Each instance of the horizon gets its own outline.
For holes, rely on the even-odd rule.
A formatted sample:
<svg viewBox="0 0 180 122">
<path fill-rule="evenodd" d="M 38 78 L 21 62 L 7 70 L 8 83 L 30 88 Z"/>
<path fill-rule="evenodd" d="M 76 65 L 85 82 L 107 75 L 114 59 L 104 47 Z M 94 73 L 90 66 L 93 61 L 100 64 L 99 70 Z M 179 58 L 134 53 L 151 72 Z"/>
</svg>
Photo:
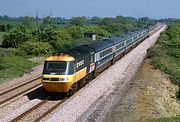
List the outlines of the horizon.
<svg viewBox="0 0 180 122">
<path fill-rule="evenodd" d="M 103 18 L 104 17 L 115 17 L 121 15 L 121 16 L 139 18 L 144 17 L 148 17 L 153 19 L 172 18 L 180 18 L 178 11 L 180 11 L 180 9 L 178 6 L 180 3 L 180 1 L 176 0 L 172 1 L 154 0 L 148 1 L 140 0 L 132 1 L 128 0 L 124 1 L 112 0 L 97 0 L 99 1 L 91 0 L 92 1 L 84 0 L 79 0 L 75 1 L 65 0 L 67 1 L 61 0 L 62 1 L 56 0 L 51 1 L 45 0 L 37 0 L 39 1 L 33 0 L 29 1 L 19 0 L 15 0 L 11 1 L 9 0 L 5 0 L 1 2 L 0 15 L 7 15 L 11 17 L 29 16 L 36 17 L 36 13 L 38 12 L 38 17 L 42 18 L 46 16 L 56 17 L 69 18 L 80 16 L 91 17 L 95 16 Z"/>
<path fill-rule="evenodd" d="M 44 19 L 42 18 L 49 16 L 51 18 L 61 18 L 70 19 L 74 17 L 84 17 L 88 18 L 97 17 L 102 18 L 102 19 L 107 17 L 108 18 L 116 18 L 118 16 L 128 17 L 132 17 L 136 19 L 143 18 L 144 17 L 148 17 L 150 19 L 160 20 L 163 19 L 180 19 L 180 18 L 151 18 L 147 16 L 138 17 L 130 16 L 119 15 L 115 16 L 102 16 L 104 17 L 98 16 L 78 16 L 66 17 L 58 16 L 54 16 L 46 15 L 48 16 L 39 17 L 38 15 L 39 20 L 40 19 Z M 0 15 L 1 17 L 6 16 L 11 17 L 9 18 L 14 18 L 27 17 L 31 17 L 36 18 L 37 16 L 22 15 L 23 16 L 19 15 L 21 16 L 11 16 L 4 14 L 5 15 Z"/>
</svg>

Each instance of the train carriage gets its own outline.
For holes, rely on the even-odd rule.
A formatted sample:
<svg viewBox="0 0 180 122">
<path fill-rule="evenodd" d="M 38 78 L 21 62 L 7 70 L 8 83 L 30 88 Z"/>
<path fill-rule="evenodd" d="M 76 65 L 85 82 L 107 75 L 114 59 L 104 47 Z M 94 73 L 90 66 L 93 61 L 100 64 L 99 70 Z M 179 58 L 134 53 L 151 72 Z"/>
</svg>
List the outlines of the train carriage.
<svg viewBox="0 0 180 122">
<path fill-rule="evenodd" d="M 93 49 L 94 49 L 95 55 L 95 66 L 96 72 L 100 72 L 107 66 L 105 65 L 109 65 L 110 62 L 113 58 L 113 43 L 109 42 L 110 41 L 101 40 L 99 41 L 98 41 L 94 43 L 87 45 L 89 47 Z"/>
<path fill-rule="evenodd" d="M 131 46 L 135 47 L 137 42 L 138 39 L 139 41 L 139 34 L 136 32 L 129 32 L 127 33 L 132 35 L 132 41 Z"/>
<path fill-rule="evenodd" d="M 109 40 L 113 42 L 114 48 L 113 55 L 114 59 L 113 57 L 113 63 L 119 59 L 119 58 L 123 56 L 123 53 L 125 49 L 125 39 L 123 37 L 119 36 L 116 36 L 109 39 Z"/>
<path fill-rule="evenodd" d="M 139 33 L 139 42 L 143 42 L 141 41 L 148 37 L 149 31 L 147 28 L 142 28 L 144 29 L 141 29 L 135 32 Z"/>
</svg>

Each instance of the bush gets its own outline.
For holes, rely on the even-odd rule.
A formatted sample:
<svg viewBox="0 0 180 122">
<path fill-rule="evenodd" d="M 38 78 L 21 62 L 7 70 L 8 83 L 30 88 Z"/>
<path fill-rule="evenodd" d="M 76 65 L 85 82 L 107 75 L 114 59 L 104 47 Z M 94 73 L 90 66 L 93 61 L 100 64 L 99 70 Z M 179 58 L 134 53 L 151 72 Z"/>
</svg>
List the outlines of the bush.
<svg viewBox="0 0 180 122">
<path fill-rule="evenodd" d="M 169 49 L 168 50 L 167 55 L 168 55 L 175 58 L 180 59 L 180 53 L 179 49 L 173 48 Z"/>
<path fill-rule="evenodd" d="M 27 56 L 27 52 L 26 54 L 25 50 L 23 50 L 20 48 L 14 48 L 13 53 L 17 56 L 26 57 Z"/>
<path fill-rule="evenodd" d="M 59 39 L 57 40 L 55 44 L 54 49 L 58 50 L 61 49 L 67 49 L 71 47 L 72 45 L 72 40 L 73 40 L 70 34 L 65 31 L 66 30 L 62 30 L 58 32 L 59 36 Z"/>
<path fill-rule="evenodd" d="M 81 26 L 85 25 L 86 21 L 86 18 L 84 17 L 74 17 L 70 19 L 70 24 L 73 25 L 77 26 Z"/>
<path fill-rule="evenodd" d="M 50 28 L 45 28 L 47 29 L 40 31 L 42 32 L 36 35 L 36 30 L 34 30 L 32 34 L 36 36 L 38 36 L 36 37 L 40 39 L 37 39 L 38 41 L 47 42 L 51 45 L 52 45 L 53 49 L 58 50 L 64 48 L 64 44 L 67 47 L 71 47 L 72 41 L 73 40 L 71 36 L 67 31 L 63 30 L 57 30 Z"/>
<path fill-rule="evenodd" d="M 84 36 L 85 31 L 82 27 L 78 26 L 71 26 L 73 27 L 69 27 L 67 30 L 68 32 L 72 37 L 73 39 L 77 39 L 85 37 Z"/>
<path fill-rule="evenodd" d="M 84 27 L 85 33 L 93 33 L 97 35 L 97 36 L 104 37 L 108 37 L 112 35 L 107 31 L 101 28 L 102 27 L 94 26 L 86 26 Z"/>
<path fill-rule="evenodd" d="M 5 31 L 9 31 L 12 27 L 12 25 L 8 24 L 1 24 L 0 22 L 0 31 L 5 32 Z"/>
<path fill-rule="evenodd" d="M 75 39 L 79 39 L 85 37 L 85 35 L 88 35 L 89 33 L 93 33 L 100 37 L 108 37 L 112 35 L 107 31 L 101 28 L 102 27 L 94 26 L 71 26 L 73 27 L 69 27 L 67 30 L 74 40 Z"/>
<path fill-rule="evenodd" d="M 21 44 L 19 49 L 25 52 L 29 55 L 36 55 L 43 54 L 47 54 L 52 52 L 52 46 L 47 42 L 39 42 L 35 41 L 37 42 L 33 41 L 27 41 L 29 42 L 25 42 Z"/>
<path fill-rule="evenodd" d="M 149 58 L 158 57 L 162 55 L 163 55 L 163 51 L 161 49 L 162 47 L 157 46 L 159 45 L 155 45 L 153 48 L 149 49 L 148 49 L 147 53 L 148 51 L 147 56 Z"/>
<path fill-rule="evenodd" d="M 23 26 L 20 27 L 13 30 L 9 33 L 8 34 L 4 34 L 3 37 L 2 47 L 8 48 L 9 47 L 17 48 L 21 43 L 28 41 L 31 39 L 32 39 L 32 37 L 30 33 L 30 30 L 27 28 Z"/>
</svg>

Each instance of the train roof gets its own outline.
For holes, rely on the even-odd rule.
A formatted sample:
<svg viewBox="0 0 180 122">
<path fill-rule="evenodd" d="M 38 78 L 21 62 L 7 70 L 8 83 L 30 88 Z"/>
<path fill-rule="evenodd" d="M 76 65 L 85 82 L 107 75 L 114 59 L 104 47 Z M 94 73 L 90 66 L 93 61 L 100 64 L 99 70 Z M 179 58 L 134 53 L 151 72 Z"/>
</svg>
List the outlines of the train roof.
<svg viewBox="0 0 180 122">
<path fill-rule="evenodd" d="M 47 57 L 46 61 L 73 61 L 76 59 L 70 55 L 66 53 L 61 53 L 57 52 L 55 53 L 54 53 L 51 55 Z"/>
<path fill-rule="evenodd" d="M 133 36 L 137 35 L 137 32 L 128 32 L 128 34 L 131 34 Z"/>
<path fill-rule="evenodd" d="M 136 32 L 142 32 L 148 29 L 146 28 L 142 28 L 135 31 Z"/>
<path fill-rule="evenodd" d="M 81 45 L 83 46 L 79 46 L 68 50 L 61 52 L 64 53 L 69 54 L 70 55 L 76 59 L 77 61 L 82 59 L 83 58 L 87 57 L 85 56 L 89 56 L 89 55 L 94 53 L 94 51 L 91 47 L 90 49 L 87 45 Z"/>
<path fill-rule="evenodd" d="M 115 44 L 125 41 L 125 39 L 123 37 L 119 36 L 115 36 L 113 37 L 112 37 L 108 40 L 110 40 Z"/>
<path fill-rule="evenodd" d="M 80 52 L 82 54 L 88 54 L 86 53 L 90 54 L 94 52 L 94 50 L 90 48 L 86 45 L 81 45 L 83 46 L 79 46 L 71 49 L 68 51 L 75 52 Z"/>
<path fill-rule="evenodd" d="M 107 41 L 107 39 L 105 40 L 100 40 L 94 43 L 92 43 L 88 45 L 87 46 L 93 49 L 94 49 L 95 52 L 97 52 L 109 47 L 113 46 L 113 43 L 111 41 Z"/>
<path fill-rule="evenodd" d="M 132 37 L 132 35 L 128 33 L 126 33 L 122 35 L 119 35 L 125 39 L 128 39 Z"/>
</svg>

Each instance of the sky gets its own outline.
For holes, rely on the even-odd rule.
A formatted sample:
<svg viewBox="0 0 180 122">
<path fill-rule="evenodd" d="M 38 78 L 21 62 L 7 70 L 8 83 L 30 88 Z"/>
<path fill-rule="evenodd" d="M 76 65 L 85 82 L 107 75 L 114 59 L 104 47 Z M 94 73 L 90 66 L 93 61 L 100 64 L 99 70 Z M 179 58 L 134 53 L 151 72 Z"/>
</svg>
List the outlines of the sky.
<svg viewBox="0 0 180 122">
<path fill-rule="evenodd" d="M 79 16 L 83 16 L 90 17 L 94 16 L 105 17 L 114 17 L 119 15 L 126 16 L 130 16 L 138 18 L 141 17 L 148 17 L 157 19 L 162 18 L 180 18 L 180 0 L 0 0 L 0 15 L 6 15 L 14 17 L 23 16 L 36 16 L 37 10 L 38 12 L 38 16 L 41 17 L 48 16 L 50 15 L 54 17 L 62 17 L 69 18 Z"/>
</svg>

